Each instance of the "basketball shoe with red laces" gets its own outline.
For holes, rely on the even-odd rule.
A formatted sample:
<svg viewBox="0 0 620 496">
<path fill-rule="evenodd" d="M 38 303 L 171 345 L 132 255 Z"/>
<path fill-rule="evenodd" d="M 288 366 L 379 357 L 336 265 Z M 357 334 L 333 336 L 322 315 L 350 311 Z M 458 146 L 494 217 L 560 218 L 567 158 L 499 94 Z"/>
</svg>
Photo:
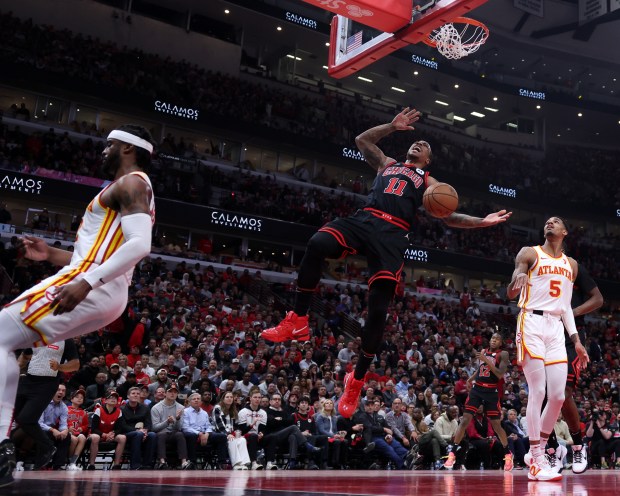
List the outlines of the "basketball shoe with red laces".
<svg viewBox="0 0 620 496">
<path fill-rule="evenodd" d="M 299 316 L 294 311 L 289 311 L 284 319 L 275 327 L 267 329 L 261 333 L 261 338 L 273 342 L 282 342 L 290 340 L 298 340 L 305 341 L 309 339 L 310 335 L 307 315 L 303 316 Z"/>
<path fill-rule="evenodd" d="M 338 404 L 338 410 L 341 415 L 346 418 L 351 418 L 357 409 L 359 404 L 359 400 L 364 381 L 355 379 L 352 371 L 344 377 L 344 392 Z"/>
</svg>

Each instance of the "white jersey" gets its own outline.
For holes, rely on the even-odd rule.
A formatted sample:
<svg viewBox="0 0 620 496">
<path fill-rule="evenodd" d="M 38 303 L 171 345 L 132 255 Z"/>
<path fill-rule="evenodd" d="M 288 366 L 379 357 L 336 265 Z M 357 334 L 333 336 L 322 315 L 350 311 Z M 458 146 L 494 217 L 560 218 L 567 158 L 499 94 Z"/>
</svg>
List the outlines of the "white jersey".
<svg viewBox="0 0 620 496">
<path fill-rule="evenodd" d="M 86 299 L 71 312 L 67 314 L 69 323 L 58 317 L 44 325 L 43 321 L 54 312 L 49 305 L 54 298 L 59 287 L 80 279 L 88 272 L 93 270 L 111 257 L 125 242 L 122 231 L 120 213 L 102 204 L 101 197 L 110 185 L 96 195 L 87 207 L 77 234 L 74 252 L 69 264 L 61 269 L 57 274 L 46 279 L 23 293 L 11 303 L 23 302 L 20 306 L 20 317 L 25 325 L 39 334 L 42 343 L 47 345 L 68 333 L 73 324 L 77 327 L 94 328 L 83 332 L 89 332 L 113 321 L 122 313 L 126 302 L 133 269 L 100 287 L 98 291 L 93 290 Z M 139 176 L 152 188 L 151 182 L 145 173 L 136 171 L 131 173 Z M 149 207 L 153 223 L 155 218 L 155 202 L 152 196 Z M 101 312 L 104 307 L 108 312 Z"/>
<path fill-rule="evenodd" d="M 571 307 L 571 302 L 573 287 L 573 276 L 572 267 L 567 256 L 563 254 L 556 258 L 544 252 L 540 246 L 534 246 L 537 257 L 536 261 L 528 272 L 528 284 L 522 288 L 518 304 L 522 310 L 539 310 L 551 313 L 559 316 Z"/>
<path fill-rule="evenodd" d="M 112 185 L 107 185 L 90 203 L 86 209 L 83 219 L 77 233 L 73 256 L 68 267 L 84 272 L 90 271 L 103 263 L 124 243 L 124 239 L 121 226 L 121 213 L 101 204 L 101 195 Z M 133 172 L 129 174 L 139 175 L 152 189 L 151 181 L 144 172 Z M 155 207 L 153 195 L 149 206 L 152 222 L 155 218 Z M 133 270 L 133 266 L 125 275 L 128 286 L 131 281 Z"/>
</svg>

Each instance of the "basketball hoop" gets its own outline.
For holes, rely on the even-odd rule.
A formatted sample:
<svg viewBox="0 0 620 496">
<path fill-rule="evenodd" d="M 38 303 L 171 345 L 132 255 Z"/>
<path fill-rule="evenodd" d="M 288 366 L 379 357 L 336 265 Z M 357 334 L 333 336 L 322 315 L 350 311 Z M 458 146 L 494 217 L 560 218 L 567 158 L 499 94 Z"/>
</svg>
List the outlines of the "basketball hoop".
<svg viewBox="0 0 620 496">
<path fill-rule="evenodd" d="M 448 59 L 460 59 L 478 50 L 481 45 L 485 43 L 489 35 L 489 30 L 486 25 L 479 21 L 474 19 L 463 17 L 456 17 L 449 23 L 447 23 L 432 31 L 424 41 L 427 45 L 435 48 Z"/>
</svg>

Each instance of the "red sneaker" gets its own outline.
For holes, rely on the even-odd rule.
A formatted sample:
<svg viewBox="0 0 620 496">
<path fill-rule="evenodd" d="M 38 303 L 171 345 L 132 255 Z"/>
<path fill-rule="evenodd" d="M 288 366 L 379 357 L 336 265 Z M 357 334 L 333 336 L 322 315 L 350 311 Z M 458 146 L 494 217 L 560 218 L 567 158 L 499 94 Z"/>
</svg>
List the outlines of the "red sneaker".
<svg viewBox="0 0 620 496">
<path fill-rule="evenodd" d="M 289 311 L 284 320 L 274 327 L 267 329 L 261 333 L 260 337 L 271 342 L 282 342 L 290 340 L 299 340 L 304 341 L 309 340 L 310 336 L 308 322 L 308 316 L 298 316 L 294 311 Z"/>
<path fill-rule="evenodd" d="M 352 371 L 344 377 L 344 392 L 338 404 L 338 410 L 341 415 L 346 418 L 351 418 L 359 406 L 359 400 L 364 381 L 355 379 Z"/>
</svg>

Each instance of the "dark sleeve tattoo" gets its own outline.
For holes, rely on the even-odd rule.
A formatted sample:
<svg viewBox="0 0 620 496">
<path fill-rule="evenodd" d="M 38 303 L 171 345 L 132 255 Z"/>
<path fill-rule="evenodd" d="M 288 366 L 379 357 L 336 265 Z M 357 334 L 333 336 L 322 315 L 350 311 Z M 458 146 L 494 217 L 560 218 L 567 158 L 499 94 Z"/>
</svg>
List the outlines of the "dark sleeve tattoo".
<svg viewBox="0 0 620 496">
<path fill-rule="evenodd" d="M 118 210 L 124 215 L 128 215 L 136 213 L 149 213 L 149 198 L 148 193 L 149 189 L 144 182 L 138 179 L 128 184 L 126 183 L 121 186 L 120 185 L 115 193 L 115 198 L 118 203 Z"/>
<path fill-rule="evenodd" d="M 362 150 L 364 157 L 367 163 L 373 168 L 378 169 L 383 166 L 382 160 L 381 153 L 376 145 L 371 146 Z"/>
<path fill-rule="evenodd" d="M 356 144 L 360 150 L 364 155 L 365 159 L 370 166 L 376 169 L 383 167 L 385 158 L 385 156 L 381 150 L 376 144 L 382 138 L 391 134 L 394 130 L 391 123 L 377 126 L 367 130 L 360 134 L 356 139 Z"/>
<path fill-rule="evenodd" d="M 482 220 L 481 218 L 469 216 L 469 215 L 457 213 L 452 213 L 451 215 L 443 219 L 446 224 L 452 227 L 463 228 L 474 228 L 479 227 Z"/>
</svg>

